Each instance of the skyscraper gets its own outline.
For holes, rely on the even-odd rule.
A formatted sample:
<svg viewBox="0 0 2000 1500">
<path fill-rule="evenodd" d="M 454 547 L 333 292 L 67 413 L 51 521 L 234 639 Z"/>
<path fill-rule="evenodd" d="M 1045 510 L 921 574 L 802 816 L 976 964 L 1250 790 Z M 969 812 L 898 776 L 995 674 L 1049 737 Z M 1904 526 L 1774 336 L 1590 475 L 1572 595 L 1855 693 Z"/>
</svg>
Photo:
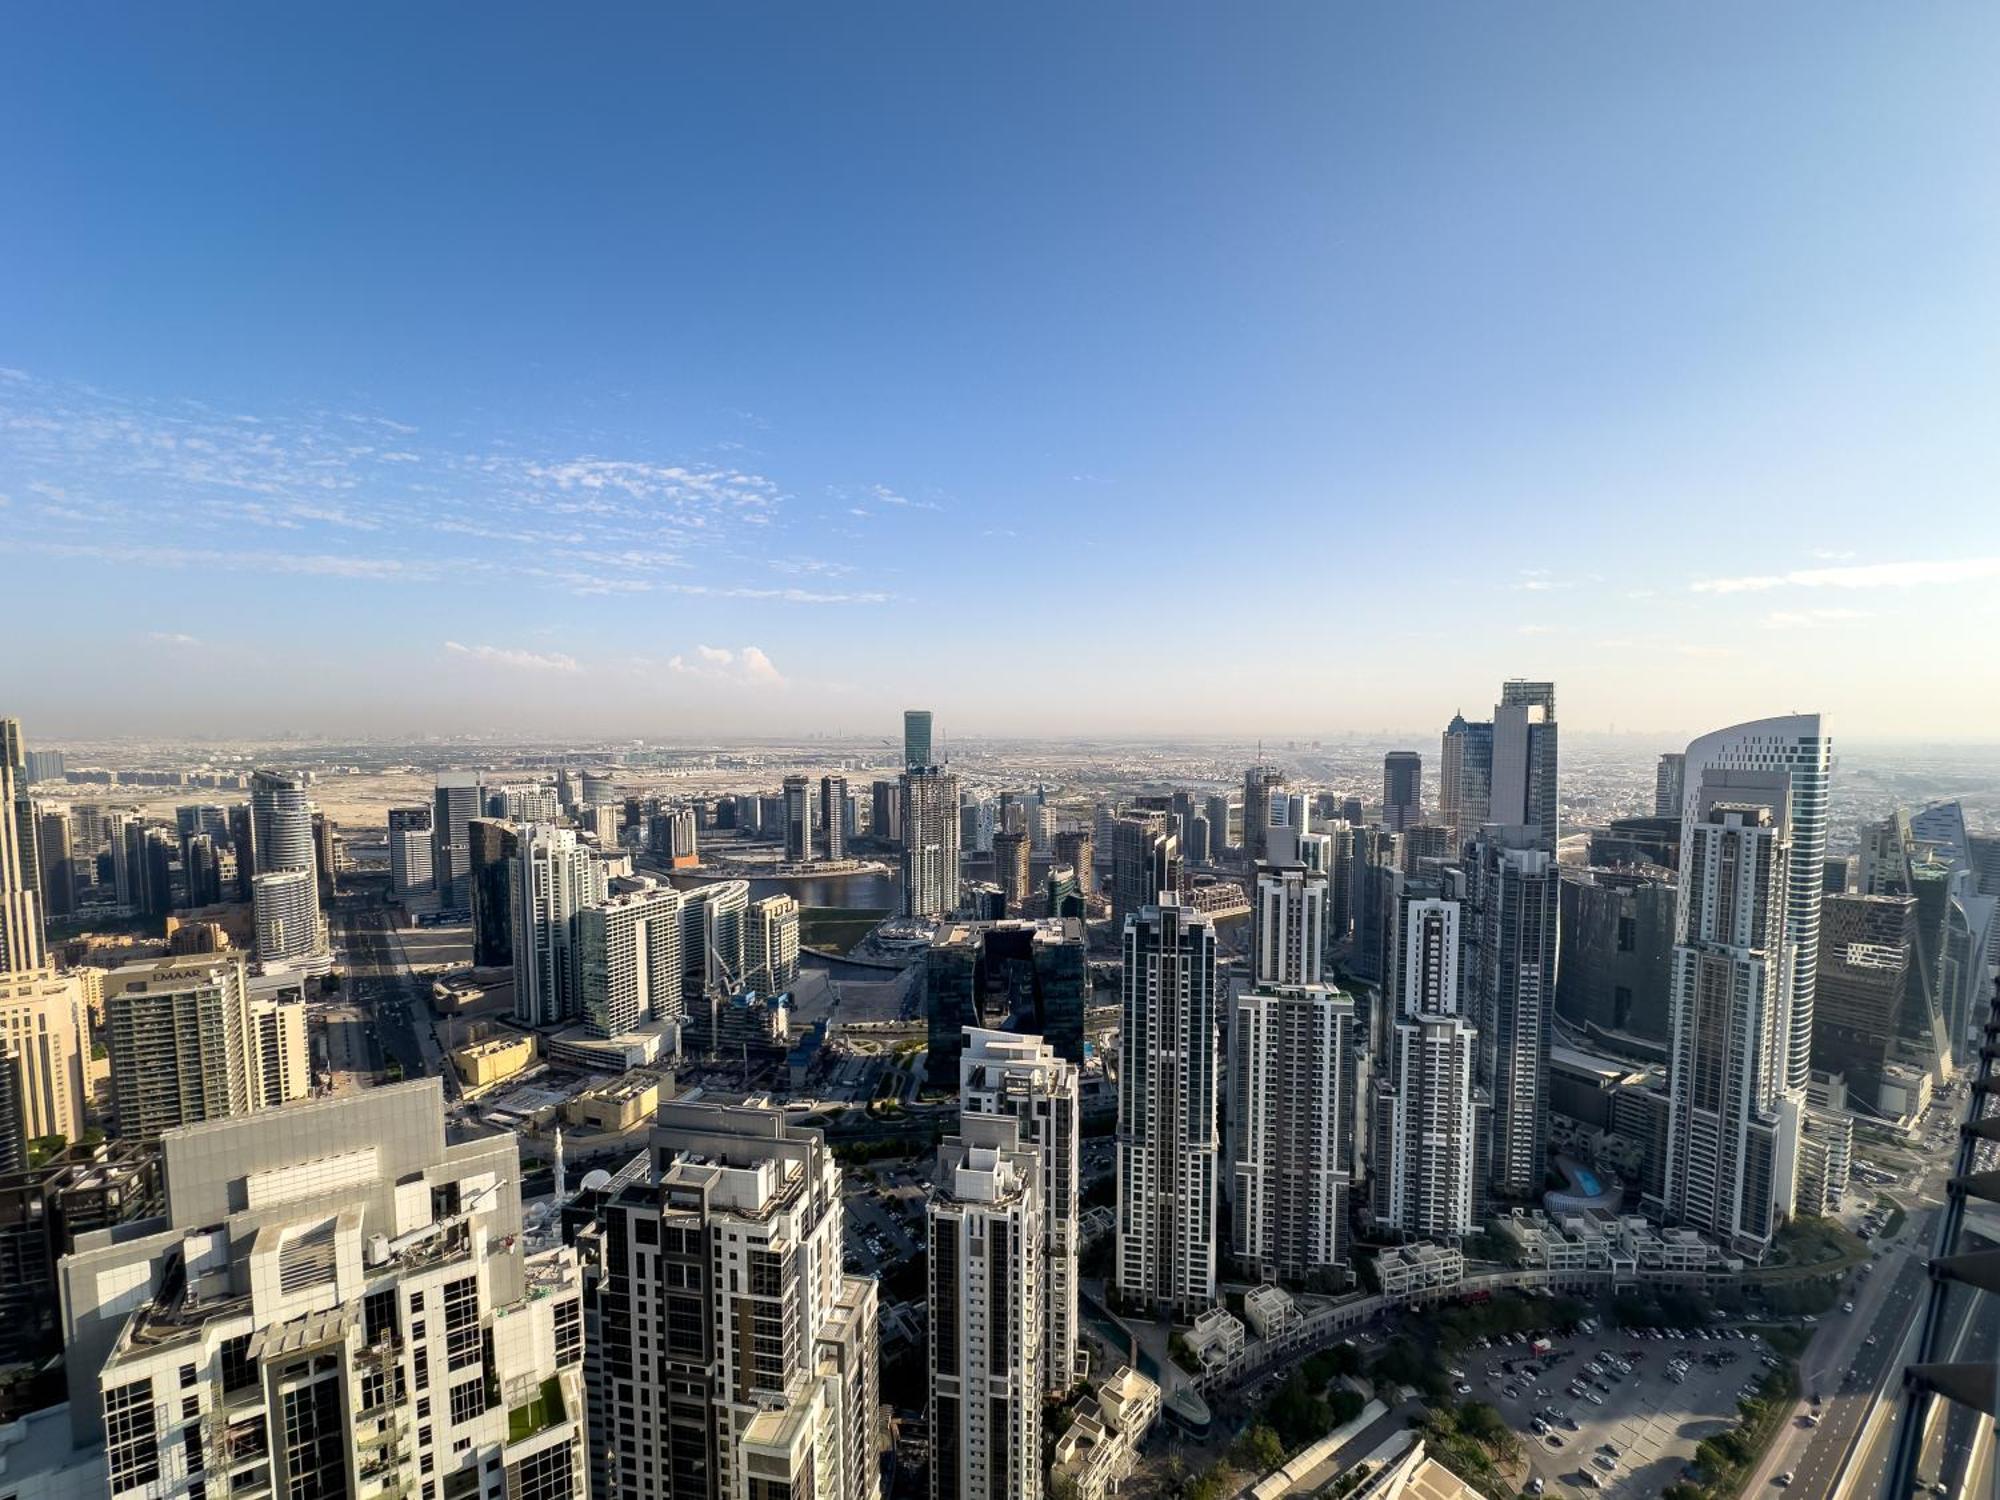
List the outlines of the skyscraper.
<svg viewBox="0 0 2000 1500">
<path fill-rule="evenodd" d="M 39 883 L 39 869 L 32 883 L 28 877 L 15 809 L 21 787 L 13 750 L 0 752 L 0 972 L 18 972 L 40 968 L 44 961 L 42 911 L 32 886 Z M 7 742 L 18 750 L 20 740 L 18 720 L 0 721 Z"/>
<path fill-rule="evenodd" d="M 1181 871 L 1178 839 L 1168 830 L 1166 813 L 1148 810 L 1119 817 L 1112 825 L 1111 861 L 1112 867 L 1111 905 L 1114 924 L 1120 924 L 1149 904 L 1172 903 L 1178 896 Z"/>
<path fill-rule="evenodd" d="M 432 865 L 440 908 L 447 910 L 467 909 L 473 905 L 470 877 L 470 822 L 484 813 L 479 772 L 448 771 L 438 773 L 434 791 L 432 827 L 434 846 Z"/>
<path fill-rule="evenodd" d="M 1271 859 L 1257 868 L 1251 980 L 1232 997 L 1230 1059 L 1231 1224 L 1236 1257 L 1264 1277 L 1301 1281 L 1345 1272 L 1347 1193 L 1350 1185 L 1353 1000 L 1323 980 L 1332 838 L 1318 833 L 1295 839 L 1287 832 L 1270 840 Z"/>
<path fill-rule="evenodd" d="M 1439 821 L 1453 832 L 1455 842 L 1462 845 L 1489 817 L 1493 763 L 1493 723 L 1467 721 L 1457 713 L 1443 734 L 1440 768 L 1440 796 Z"/>
<path fill-rule="evenodd" d="M 936 918 L 945 916 L 958 904 L 960 835 L 957 778 L 939 767 L 912 766 L 901 778 L 903 837 L 902 863 L 904 916 Z M 924 717 L 927 743 L 928 713 Z"/>
<path fill-rule="evenodd" d="M 285 872 L 304 871 L 307 877 L 302 897 L 295 881 L 266 882 L 265 906 L 282 917 L 283 927 L 272 927 L 275 948 L 269 954 L 260 949 L 259 958 L 297 963 L 325 948 L 321 925 L 317 851 L 313 835 L 312 812 L 304 778 L 286 773 L 259 770 L 252 775 L 251 806 L 259 878 Z M 253 880 L 253 905 L 259 887 Z"/>
<path fill-rule="evenodd" d="M 1485 821 L 1508 826 L 1525 826 L 1537 830 L 1539 846 L 1554 852 L 1559 837 L 1558 746 L 1554 684 L 1512 680 L 1503 683 L 1501 701 L 1494 709 L 1489 807 Z"/>
<path fill-rule="evenodd" d="M 528 1026 L 557 1026 L 580 1016 L 582 1009 L 575 948 L 576 917 L 584 908 L 601 904 L 607 896 L 603 867 L 588 849 L 578 843 L 574 831 L 546 824 L 530 824 L 519 830 L 519 852 L 513 863 L 514 1018 Z"/>
<path fill-rule="evenodd" d="M 1253 765 L 1245 771 L 1242 811 L 1241 845 L 1245 860 L 1253 865 L 1265 858 L 1268 830 L 1271 825 L 1273 796 L 1287 784 L 1284 773 L 1276 767 L 1265 765 Z"/>
<path fill-rule="evenodd" d="M 478 818 L 467 821 L 468 863 L 467 883 L 472 908 L 475 967 L 507 967 L 513 963 L 513 863 L 519 852 L 518 829 L 502 820 Z M 437 849 L 433 830 L 433 854 Z"/>
<path fill-rule="evenodd" d="M 1218 1067 L 1215 933 L 1210 919 L 1191 908 L 1170 904 L 1144 907 L 1125 920 L 1118 1119 L 1118 1204 L 1116 1286 L 1128 1301 L 1146 1307 L 1165 1305 L 1184 1315 L 1204 1311 L 1216 1300 L 1216 1216 L 1220 1147 L 1217 1137 Z"/>
<path fill-rule="evenodd" d="M 933 1500 L 1038 1500 L 1042 1493 L 1041 1418 L 1044 1381 L 1044 1225 L 1039 1154 L 1019 1141 L 1019 1121 L 1011 1115 L 961 1114 L 959 1134 L 940 1143 L 929 1210 L 930 1414 Z"/>
<path fill-rule="evenodd" d="M 1471 1015 L 1480 1041 L 1478 1079 L 1491 1101 L 1491 1181 L 1497 1192 L 1517 1200 L 1538 1200 L 1546 1170 L 1549 1126 L 1548 1067 L 1553 1034 L 1560 895 L 1558 869 L 1553 850 L 1541 845 L 1541 829 L 1488 824 L 1476 836 L 1466 863 L 1465 978 L 1472 994 Z"/>
<path fill-rule="evenodd" d="M 1660 755 L 1657 767 L 1654 806 L 1654 817 L 1678 819 L 1682 818 L 1685 793 L 1686 755 L 1682 752 L 1665 752 Z"/>
<path fill-rule="evenodd" d="M 72 811 L 62 803 L 36 803 L 37 839 L 42 866 L 41 891 L 45 918 L 68 916 L 75 912 L 79 874 L 76 863 Z"/>
<path fill-rule="evenodd" d="M 1686 874 L 1686 826 L 1701 816 L 1696 805 L 1705 776 L 1711 771 L 1777 771 L 1787 780 L 1783 826 L 1789 842 L 1788 883 L 1783 902 L 1786 941 L 1793 946 L 1793 963 L 1782 1015 L 1782 1087 L 1802 1100 L 1809 1079 L 1823 866 L 1826 850 L 1827 806 L 1832 750 L 1817 713 L 1747 722 L 1692 741 L 1685 753 L 1686 800 L 1683 807 L 1682 870 L 1677 931 L 1686 931 L 1686 907 L 1692 885 Z"/>
<path fill-rule="evenodd" d="M 1382 826 L 1394 833 L 1423 821 L 1421 786 L 1421 756 L 1415 751 L 1391 751 L 1384 758 Z"/>
<path fill-rule="evenodd" d="M 627 1500 L 706 1500 L 719 1496 L 875 1500 L 878 1495 L 876 1282 L 841 1274 L 844 1213 L 839 1170 L 819 1132 L 789 1125 L 779 1109 L 676 1101 L 662 1105 L 643 1164 L 578 1197 L 566 1215 L 587 1273 L 587 1295 L 594 1324 L 588 1371 L 595 1454 L 593 1494 Z"/>
<path fill-rule="evenodd" d="M 965 1116 L 1012 1116 L 1018 1124 L 1021 1146 L 1032 1148 L 1038 1160 L 1043 1242 L 1041 1259 L 1043 1390 L 1052 1396 L 1065 1392 L 1083 1372 L 1078 1321 L 1078 1239 L 1080 1155 L 1079 1070 L 1038 1036 L 967 1027 L 960 1061 L 961 1109 Z"/>
<path fill-rule="evenodd" d="M 823 775 L 820 784 L 821 819 L 824 835 L 825 857 L 830 860 L 840 860 L 846 858 L 846 840 L 848 828 L 848 789 L 846 777 L 839 775 Z"/>
<path fill-rule="evenodd" d="M 804 863 L 813 859 L 813 804 L 809 779 L 800 773 L 785 777 L 783 785 L 784 816 L 784 858 L 791 863 Z"/>
<path fill-rule="evenodd" d="M 1029 898 L 1030 886 L 1029 882 L 1030 860 L 1029 837 L 1025 832 L 999 832 L 994 836 L 993 847 L 996 877 L 1008 910 L 1017 914 L 1025 910 Z"/>
<path fill-rule="evenodd" d="M 1664 1176 L 1665 1212 L 1670 1221 L 1703 1230 L 1749 1258 L 1761 1260 L 1794 1200 L 1802 1101 L 1784 1088 L 1786 972 L 1795 952 L 1786 935 L 1787 896 L 1795 851 L 1787 837 L 1789 790 L 1786 771 L 1718 771 L 1690 749 L 1690 766 L 1705 766 L 1689 797 L 1672 987 L 1673 1013 L 1669 1063 L 1668 1159 Z"/>
<path fill-rule="evenodd" d="M 682 930 L 683 893 L 668 886 L 656 885 L 609 896 L 600 904 L 582 906 L 575 914 L 580 1012 L 591 1034 L 605 1038 L 630 1034 L 644 1021 L 676 1019 L 683 1014 Z"/>
<path fill-rule="evenodd" d="M 322 943 L 315 877 L 311 870 L 285 869 L 262 872 L 252 880 L 252 908 L 256 955 L 260 963 L 309 966 L 315 958 L 326 957 Z"/>
<path fill-rule="evenodd" d="M 932 767 L 938 763 L 933 757 L 932 730 L 932 713 L 928 710 L 911 709 L 904 712 L 904 767 L 911 770 Z"/>
<path fill-rule="evenodd" d="M 1409 1237 L 1455 1241 L 1476 1225 L 1486 1122 L 1486 1099 L 1475 1087 L 1477 1034 L 1463 1014 L 1459 954 L 1460 902 L 1433 896 L 1406 899 L 1401 908 L 1402 951 L 1397 966 L 1400 984 L 1396 1014 L 1388 1029 L 1385 1068 L 1376 1081 L 1372 1125 L 1373 1216 L 1383 1229 Z"/>
<path fill-rule="evenodd" d="M 901 809 L 902 803 L 900 784 L 894 781 L 876 780 L 871 784 L 871 820 L 870 835 L 877 843 L 893 846 L 901 843 L 902 833 Z"/>
</svg>

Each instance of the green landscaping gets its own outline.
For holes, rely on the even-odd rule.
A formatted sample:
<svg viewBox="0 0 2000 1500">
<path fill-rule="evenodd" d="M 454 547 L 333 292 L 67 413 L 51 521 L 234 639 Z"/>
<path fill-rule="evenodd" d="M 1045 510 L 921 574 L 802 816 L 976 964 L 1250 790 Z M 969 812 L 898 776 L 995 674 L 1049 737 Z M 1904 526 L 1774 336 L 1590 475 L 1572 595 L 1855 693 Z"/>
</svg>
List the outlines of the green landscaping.
<svg viewBox="0 0 2000 1500">
<path fill-rule="evenodd" d="M 829 907 L 806 907 L 800 913 L 800 946 L 843 955 L 850 953 L 878 924 L 892 914 L 886 909 Z"/>
<path fill-rule="evenodd" d="M 1469 1402 L 1457 1407 L 1436 1407 L 1427 1413 L 1421 1425 L 1429 1454 L 1470 1485 L 1496 1500 L 1512 1500 L 1518 1488 L 1502 1470 L 1514 1468 L 1520 1457 L 1520 1442 L 1497 1409 L 1483 1402 Z"/>
<path fill-rule="evenodd" d="M 558 1379 L 552 1376 L 544 1381 L 534 1397 L 521 1405 L 511 1408 L 508 1414 L 509 1443 L 518 1442 L 563 1420 L 566 1413 Z"/>
</svg>

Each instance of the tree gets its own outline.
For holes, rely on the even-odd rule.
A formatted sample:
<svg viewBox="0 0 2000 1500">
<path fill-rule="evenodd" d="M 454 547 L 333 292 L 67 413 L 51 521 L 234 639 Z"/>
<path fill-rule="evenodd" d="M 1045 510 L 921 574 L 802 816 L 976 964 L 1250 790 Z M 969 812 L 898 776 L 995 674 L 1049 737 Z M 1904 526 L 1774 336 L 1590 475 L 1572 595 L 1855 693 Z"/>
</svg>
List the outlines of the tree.
<svg viewBox="0 0 2000 1500">
<path fill-rule="evenodd" d="M 1283 1463 L 1285 1449 L 1277 1433 L 1268 1425 L 1258 1423 L 1245 1432 L 1235 1444 L 1232 1456 L 1236 1465 L 1258 1475 L 1266 1474 Z"/>
<path fill-rule="evenodd" d="M 1343 1425 L 1361 1414 L 1367 1402 L 1361 1395 L 1350 1388 L 1344 1386 L 1334 1392 L 1329 1403 L 1331 1424 L 1336 1427 Z"/>
<path fill-rule="evenodd" d="M 1497 1410 L 1489 1404 L 1481 1402 L 1469 1402 L 1459 1410 L 1458 1421 L 1461 1431 L 1490 1449 L 1500 1448 L 1509 1434 L 1507 1425 Z"/>
</svg>

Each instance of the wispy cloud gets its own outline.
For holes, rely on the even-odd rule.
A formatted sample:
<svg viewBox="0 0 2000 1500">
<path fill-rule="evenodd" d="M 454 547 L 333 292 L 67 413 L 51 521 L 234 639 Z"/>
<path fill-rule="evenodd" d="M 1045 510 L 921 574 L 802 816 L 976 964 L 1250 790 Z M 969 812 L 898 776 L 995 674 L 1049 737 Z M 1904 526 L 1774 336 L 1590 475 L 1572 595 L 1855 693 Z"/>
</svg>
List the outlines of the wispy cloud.
<svg viewBox="0 0 2000 1500">
<path fill-rule="evenodd" d="M 447 640 L 443 647 L 447 653 L 502 667 L 541 672 L 575 673 L 581 669 L 574 657 L 559 653 L 530 651 L 525 649 L 500 647 L 488 644 L 467 645 Z"/>
<path fill-rule="evenodd" d="M 191 647 L 200 645 L 199 639 L 191 634 L 175 632 L 152 631 L 147 634 L 147 639 L 155 643 L 177 647 Z"/>
<path fill-rule="evenodd" d="M 1768 612 L 1761 623 L 1768 629 L 1795 629 L 1810 628 L 1823 624 L 1855 621 L 1871 618 L 1871 613 L 1867 611 L 1837 607 Z"/>
<path fill-rule="evenodd" d="M 936 511 L 942 509 L 937 503 L 927 500 L 913 499 L 882 485 L 869 486 L 867 493 L 879 503 L 902 508 Z"/>
<path fill-rule="evenodd" d="M 815 513 L 792 519 L 788 493 L 774 478 L 728 462 L 677 462 L 627 451 L 561 451 L 560 445 L 435 439 L 394 415 L 338 408 L 233 413 L 194 402 L 131 398 L 18 373 L 0 377 L 0 469 L 14 498 L 5 544 L 15 550 L 183 567 L 445 584 L 514 580 L 583 596 L 678 595 L 811 606 L 876 604 L 890 597 L 877 589 L 766 587 L 739 581 L 774 571 L 830 581 L 848 573 L 847 565 L 817 560 L 833 518 Z M 842 492 L 858 509 L 931 508 L 884 485 Z M 258 532 L 285 541 L 277 549 L 244 546 Z M 792 535 L 810 523 L 820 535 Z M 398 546 L 366 538 L 404 537 Z"/>
<path fill-rule="evenodd" d="M 696 646 L 691 654 L 678 654 L 667 659 L 666 668 L 674 674 L 757 687 L 782 687 L 786 681 L 766 652 L 752 644 L 735 650 L 705 645 Z"/>
<path fill-rule="evenodd" d="M 1867 564 L 1799 570 L 1778 574 L 1749 575 L 1698 580 L 1691 585 L 1694 592 L 1717 593 L 1759 592 L 1783 588 L 1820 588 L 1854 590 L 1952 584 L 2000 577 L 2000 557 L 1965 558 Z"/>
<path fill-rule="evenodd" d="M 1526 624 L 1519 627 L 1517 633 L 1523 635 L 1535 636 L 1553 633 L 1555 627 L 1545 624 Z"/>
</svg>

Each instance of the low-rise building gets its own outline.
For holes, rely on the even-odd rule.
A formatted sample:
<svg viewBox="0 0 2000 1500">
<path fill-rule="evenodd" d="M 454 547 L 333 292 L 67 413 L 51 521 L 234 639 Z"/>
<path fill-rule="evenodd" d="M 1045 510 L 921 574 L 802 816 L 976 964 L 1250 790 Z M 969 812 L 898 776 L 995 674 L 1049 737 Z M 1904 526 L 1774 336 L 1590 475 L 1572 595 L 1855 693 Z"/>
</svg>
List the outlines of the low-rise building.
<svg viewBox="0 0 2000 1500">
<path fill-rule="evenodd" d="M 1269 1339 L 1281 1333 L 1296 1320 L 1297 1310 L 1292 1298 L 1276 1285 L 1267 1283 L 1254 1288 L 1244 1295 L 1244 1319 L 1258 1338 Z"/>
<path fill-rule="evenodd" d="M 1246 1341 L 1246 1331 L 1243 1323 L 1224 1308 L 1217 1306 L 1199 1314 L 1184 1338 L 1190 1351 L 1202 1367 L 1209 1367 L 1225 1363 L 1242 1352 Z"/>
<path fill-rule="evenodd" d="M 663 1080 L 660 1074 L 643 1070 L 634 1070 L 614 1080 L 584 1088 L 565 1102 L 560 1111 L 566 1124 L 606 1133 L 621 1133 L 636 1128 L 656 1115 L 662 1095 Z"/>
<path fill-rule="evenodd" d="M 1116 1493 L 1135 1465 L 1137 1451 L 1160 1411 L 1160 1387 L 1128 1366 L 1121 1366 L 1076 1408 L 1072 1424 L 1057 1440 L 1051 1472 L 1052 1490 L 1066 1479 L 1077 1500 L 1099 1500 Z"/>
<path fill-rule="evenodd" d="M 536 1058 L 535 1038 L 532 1033 L 501 1031 L 484 1035 L 453 1050 L 450 1056 L 467 1093 L 479 1093 L 496 1087 L 515 1077 L 534 1065 Z"/>
<path fill-rule="evenodd" d="M 1376 1267 L 1383 1294 L 1393 1299 L 1436 1298 L 1454 1290 L 1464 1280 L 1464 1255 L 1458 1248 L 1427 1242 L 1413 1242 L 1385 1249 L 1377 1256 Z"/>
</svg>

